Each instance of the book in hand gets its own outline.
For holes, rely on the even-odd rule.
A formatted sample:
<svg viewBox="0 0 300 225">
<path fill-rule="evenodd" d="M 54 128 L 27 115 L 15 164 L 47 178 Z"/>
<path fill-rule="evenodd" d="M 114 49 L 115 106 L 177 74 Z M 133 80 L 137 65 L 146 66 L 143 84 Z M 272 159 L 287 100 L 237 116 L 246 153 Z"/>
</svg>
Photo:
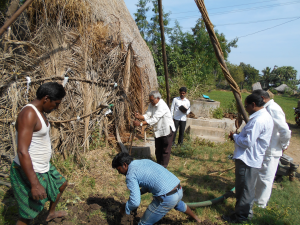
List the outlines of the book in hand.
<svg viewBox="0 0 300 225">
<path fill-rule="evenodd" d="M 182 104 L 179 108 L 179 109 L 182 113 L 186 113 L 188 109 L 184 106 Z"/>
</svg>

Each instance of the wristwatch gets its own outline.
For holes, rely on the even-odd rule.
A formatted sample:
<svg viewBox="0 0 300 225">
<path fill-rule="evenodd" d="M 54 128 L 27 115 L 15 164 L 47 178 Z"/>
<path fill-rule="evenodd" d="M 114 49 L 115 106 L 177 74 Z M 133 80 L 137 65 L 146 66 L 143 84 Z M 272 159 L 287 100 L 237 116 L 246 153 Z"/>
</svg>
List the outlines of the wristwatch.
<svg viewBox="0 0 300 225">
<path fill-rule="evenodd" d="M 140 126 L 143 126 L 143 122 L 142 123 L 141 121 Z"/>
</svg>

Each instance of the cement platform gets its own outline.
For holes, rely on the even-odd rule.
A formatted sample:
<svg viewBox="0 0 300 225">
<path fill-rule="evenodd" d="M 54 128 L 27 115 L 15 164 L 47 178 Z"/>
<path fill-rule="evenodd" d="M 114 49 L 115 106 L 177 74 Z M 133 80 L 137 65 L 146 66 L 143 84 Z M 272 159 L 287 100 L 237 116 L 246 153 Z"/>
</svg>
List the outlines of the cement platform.
<svg viewBox="0 0 300 225">
<path fill-rule="evenodd" d="M 141 158 L 149 158 L 154 157 L 155 159 L 155 142 L 153 137 L 150 137 L 146 139 L 146 142 L 143 141 L 145 140 L 141 140 L 133 142 L 131 155 L 134 157 Z M 130 146 L 127 145 L 126 147 L 128 150 L 129 151 Z"/>
<path fill-rule="evenodd" d="M 235 124 L 235 120 L 232 120 L 228 118 L 218 119 L 211 118 L 213 119 L 211 119 L 207 118 L 201 117 L 196 119 L 190 118 L 187 119 L 186 129 L 190 134 L 190 135 L 193 139 L 198 137 L 199 138 L 204 139 L 215 142 L 224 142 L 228 140 L 228 135 L 231 131 L 235 132 L 236 131 Z M 239 131 L 245 126 L 245 122 L 244 121 Z"/>
<path fill-rule="evenodd" d="M 204 99 L 200 99 L 198 100 L 192 100 L 190 101 L 191 105 L 190 110 L 191 108 L 191 112 L 193 112 L 197 118 L 198 117 L 211 118 L 212 116 L 211 114 L 212 110 L 213 110 L 220 107 L 220 102 L 214 101 L 213 102 L 209 100 Z"/>
</svg>

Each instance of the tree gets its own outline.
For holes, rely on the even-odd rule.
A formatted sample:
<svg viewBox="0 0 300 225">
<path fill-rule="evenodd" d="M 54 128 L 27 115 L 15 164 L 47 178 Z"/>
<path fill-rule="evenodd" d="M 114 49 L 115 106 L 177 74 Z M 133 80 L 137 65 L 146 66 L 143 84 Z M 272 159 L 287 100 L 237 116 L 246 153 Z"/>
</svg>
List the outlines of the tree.
<svg viewBox="0 0 300 225">
<path fill-rule="evenodd" d="M 276 86 L 278 86 L 282 84 L 286 84 L 295 91 L 297 89 L 297 85 L 300 83 L 298 79 L 297 81 L 297 70 L 293 69 L 295 68 L 291 66 L 283 66 L 281 67 L 276 67 L 273 72 L 274 76 L 273 81 Z"/>
<path fill-rule="evenodd" d="M 135 21 L 138 27 L 142 37 L 146 40 L 148 38 L 144 35 L 146 35 L 148 28 L 148 24 L 149 26 L 147 19 L 146 14 L 149 10 L 149 7 L 146 7 L 146 6 L 149 1 L 150 0 L 139 0 L 138 4 L 136 4 L 137 8 L 137 12 L 135 14 L 134 12 L 135 20 Z"/>
<path fill-rule="evenodd" d="M 242 89 L 242 83 L 243 83 L 245 78 L 244 75 L 243 68 L 237 65 L 229 63 L 227 63 L 227 66 L 231 75 L 237 84 L 239 84 Z"/>
<path fill-rule="evenodd" d="M 162 56 L 161 35 L 159 22 L 158 1 L 156 0 L 152 0 L 153 6 L 152 10 L 154 14 L 153 15 L 150 20 L 151 20 L 148 27 L 147 33 L 147 37 L 146 41 L 150 50 L 151 51 L 153 56 L 156 69 L 157 75 L 160 76 L 164 75 L 163 56 Z M 169 18 L 170 13 L 164 13 L 163 9 L 162 8 L 163 14 L 163 19 L 165 35 L 166 37 L 171 33 L 172 29 L 168 27 L 169 23 Z M 167 55 L 170 48 L 166 42 L 166 47 Z"/>
<path fill-rule="evenodd" d="M 181 48 L 182 48 L 184 54 L 191 54 L 193 59 L 197 59 L 202 65 L 200 69 L 203 75 L 203 76 L 210 77 L 214 76 L 214 79 L 217 80 L 224 79 L 222 72 L 220 68 L 219 63 L 215 55 L 213 46 L 211 43 L 209 35 L 206 30 L 204 22 L 202 19 L 198 19 L 196 24 L 194 28 L 192 28 L 192 34 L 188 33 L 185 34 L 185 38 L 182 42 Z M 232 41 L 227 41 L 224 34 L 219 34 L 217 30 L 215 32 L 220 44 L 225 60 L 227 59 L 232 47 L 237 47 L 236 43 L 238 40 L 236 39 Z"/>
<path fill-rule="evenodd" d="M 263 76 L 261 78 L 262 87 L 265 88 L 269 89 L 270 85 L 274 84 L 273 83 L 274 75 L 274 73 L 273 73 L 276 66 L 275 66 L 272 71 L 270 67 L 266 67 L 266 68 L 262 70 Z"/>
<path fill-rule="evenodd" d="M 276 87 L 281 85 L 282 84 L 286 84 L 295 91 L 297 89 L 297 85 L 300 84 L 300 82 L 297 78 L 297 70 L 293 69 L 295 68 L 291 66 L 286 66 L 278 67 L 275 65 L 272 71 L 270 67 L 266 67 L 266 68 L 262 70 L 263 74 L 262 78 L 261 76 L 261 81 L 265 83 L 265 88 L 269 88 L 270 86 L 274 86 Z"/>
<path fill-rule="evenodd" d="M 246 63 L 241 62 L 239 66 L 243 69 L 244 74 L 244 78 L 245 78 L 244 82 L 241 88 L 243 88 L 244 84 L 245 84 L 249 87 L 251 87 L 253 83 L 254 83 L 258 82 L 260 78 L 259 74 L 259 70 L 256 69 L 249 64 L 244 64 Z"/>
<path fill-rule="evenodd" d="M 152 3 L 153 3 L 153 7 L 152 9 L 153 13 L 154 13 L 152 17 L 151 17 L 147 33 L 148 36 L 147 43 L 153 46 L 160 45 L 161 39 L 160 27 L 159 22 L 158 2 L 157 0 L 153 0 Z M 163 20 L 165 36 L 167 36 L 171 33 L 172 29 L 168 27 L 170 20 L 169 22 L 169 17 L 170 13 L 164 13 L 164 11 L 162 8 Z"/>
</svg>

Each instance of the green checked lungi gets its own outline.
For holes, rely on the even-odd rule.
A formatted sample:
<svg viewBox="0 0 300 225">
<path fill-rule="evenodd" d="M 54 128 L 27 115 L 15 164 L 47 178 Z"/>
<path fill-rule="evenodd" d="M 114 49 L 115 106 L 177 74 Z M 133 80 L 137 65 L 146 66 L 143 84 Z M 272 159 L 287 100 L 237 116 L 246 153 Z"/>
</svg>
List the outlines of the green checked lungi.
<svg viewBox="0 0 300 225">
<path fill-rule="evenodd" d="M 10 175 L 11 183 L 15 198 L 17 201 L 19 209 L 19 214 L 21 218 L 28 219 L 32 219 L 36 217 L 43 209 L 46 202 L 50 200 L 50 201 L 55 202 L 58 194 L 60 193 L 59 188 L 63 185 L 66 180 L 56 169 L 55 167 L 50 164 L 50 168 L 48 172 L 44 173 L 36 173 L 38 179 L 40 183 L 45 189 L 48 198 L 41 200 L 33 200 L 31 192 L 31 185 L 24 172 L 21 167 L 17 163 L 13 162 L 11 168 Z"/>
</svg>

